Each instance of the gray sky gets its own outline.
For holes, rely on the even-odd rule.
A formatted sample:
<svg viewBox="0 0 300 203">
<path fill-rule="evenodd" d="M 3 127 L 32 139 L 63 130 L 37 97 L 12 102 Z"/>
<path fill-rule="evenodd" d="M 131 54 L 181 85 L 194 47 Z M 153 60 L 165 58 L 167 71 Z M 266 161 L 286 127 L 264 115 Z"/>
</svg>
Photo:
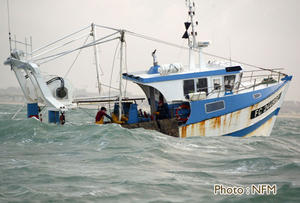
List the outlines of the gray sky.
<svg viewBox="0 0 300 203">
<path fill-rule="evenodd" d="M 195 0 L 196 6 L 196 19 L 200 22 L 197 28 L 199 40 L 209 40 L 212 44 L 204 51 L 218 55 L 228 57 L 231 49 L 231 58 L 267 68 L 285 68 L 285 72 L 294 76 L 286 100 L 300 100 L 299 87 L 300 67 L 300 22 L 300 0 Z M 187 11 L 184 0 L 58 0 L 10 0 L 11 24 L 11 30 L 20 41 L 29 36 L 33 36 L 33 47 L 37 48 L 94 22 L 98 24 L 127 29 L 184 46 L 187 42 L 181 39 L 184 29 L 183 22 L 187 20 Z M 128 37 L 127 41 L 128 47 L 128 71 L 148 70 L 152 62 L 151 51 L 158 48 L 158 59 L 160 63 L 187 62 L 187 55 L 184 51 Z M 83 88 L 89 91 L 96 91 L 96 81 L 93 57 L 93 51 L 84 51 L 68 77 L 75 88 Z M 9 54 L 6 0 L 0 0 L 0 88 L 5 88 L 11 86 L 19 86 L 9 67 L 2 64 Z M 64 75 L 74 59 L 75 54 L 40 67 L 42 71 L 52 74 Z M 100 47 L 101 66 L 105 73 L 110 72 L 112 65 L 112 57 L 116 43 L 111 44 Z M 136 93 L 141 93 L 137 86 L 131 84 L 127 90 Z M 109 76 L 102 76 L 102 80 L 107 84 Z"/>
</svg>

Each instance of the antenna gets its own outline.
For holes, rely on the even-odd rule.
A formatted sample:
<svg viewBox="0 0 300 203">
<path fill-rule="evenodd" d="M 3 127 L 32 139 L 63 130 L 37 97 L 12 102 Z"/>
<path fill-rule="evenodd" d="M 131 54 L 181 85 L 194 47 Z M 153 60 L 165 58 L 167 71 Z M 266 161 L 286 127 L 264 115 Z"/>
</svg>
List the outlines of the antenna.
<svg viewBox="0 0 300 203">
<path fill-rule="evenodd" d="M 193 0 L 186 0 L 186 5 L 188 8 L 188 14 L 190 18 L 190 22 L 186 22 L 184 23 L 186 31 L 182 37 L 182 38 L 187 39 L 188 39 L 189 53 L 189 70 L 194 70 L 195 68 L 194 56 L 193 49 L 197 48 L 197 44 L 196 37 L 197 33 L 195 31 L 194 17 L 195 13 L 195 6 L 194 2 L 191 1 Z M 191 30 L 192 28 L 190 35 L 188 31 L 191 26 Z"/>
<path fill-rule="evenodd" d="M 197 34 L 194 27 L 198 25 L 198 21 L 194 22 L 195 10 L 195 4 L 193 0 L 186 0 L 186 5 L 188 8 L 188 14 L 190 18 L 190 22 L 184 22 L 186 31 L 182 37 L 182 38 L 187 39 L 188 39 L 189 53 L 189 69 L 191 70 L 195 69 L 194 55 L 193 51 L 198 51 L 199 55 L 199 69 L 203 68 L 205 67 L 205 63 L 202 54 L 202 49 L 208 46 L 209 44 L 209 42 L 197 42 L 196 38 Z M 190 26 L 192 30 L 190 34 L 189 34 L 188 30 Z"/>
<path fill-rule="evenodd" d="M 11 35 L 10 20 L 10 13 L 9 4 L 9 0 L 7 0 L 7 8 L 8 22 L 9 40 L 10 54 L 12 53 L 11 39 Z"/>
<path fill-rule="evenodd" d="M 190 1 L 192 0 L 188 0 L 188 6 L 189 10 L 188 13 L 190 17 L 190 22 L 192 30 L 191 34 L 192 36 L 192 43 L 190 44 L 190 48 L 191 47 L 195 48 L 196 46 L 196 38 L 197 32 L 195 32 L 194 16 L 195 14 L 195 3 L 193 2 Z"/>
<path fill-rule="evenodd" d="M 232 62 L 231 51 L 231 40 L 229 37 L 229 54 L 230 66 L 232 66 Z"/>
</svg>

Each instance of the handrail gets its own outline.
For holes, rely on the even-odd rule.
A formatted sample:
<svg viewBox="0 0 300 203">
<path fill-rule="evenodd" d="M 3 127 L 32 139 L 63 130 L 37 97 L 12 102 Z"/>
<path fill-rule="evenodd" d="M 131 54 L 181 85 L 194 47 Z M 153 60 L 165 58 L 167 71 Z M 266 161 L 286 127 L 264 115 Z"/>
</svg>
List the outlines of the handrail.
<svg viewBox="0 0 300 203">
<path fill-rule="evenodd" d="M 243 76 L 243 78 L 267 77 L 270 76 L 270 75 L 253 75 L 253 76 Z M 280 74 L 283 74 L 283 73 L 280 73 Z M 271 76 L 273 76 L 271 75 Z M 274 76 L 275 76 L 275 75 Z"/>
<path fill-rule="evenodd" d="M 242 80 L 245 78 L 252 78 L 249 76 L 243 76 L 241 80 L 236 82 L 232 85 L 232 92 L 238 92 L 253 88 L 254 91 L 255 89 L 255 88 L 261 85 L 266 85 L 270 84 L 270 81 L 267 81 L 272 79 L 278 83 L 280 82 L 280 78 L 284 77 L 285 75 L 282 73 L 278 73 L 278 77 L 279 76 L 276 80 L 275 77 L 269 77 L 273 75 L 272 74 L 266 75 L 252 76 L 253 79 L 249 80 Z M 218 96 L 219 98 L 221 93 L 229 92 L 231 91 L 227 91 L 225 87 L 225 84 L 221 85 L 220 85 L 219 89 L 214 89 L 214 86 L 207 87 L 201 88 L 197 88 L 198 91 L 196 92 L 195 93 L 203 91 L 203 92 L 207 92 L 207 96 L 211 95 L 215 93 L 219 93 L 218 94 L 217 98 Z M 264 83 L 263 79 L 269 79 Z M 258 82 L 258 79 L 261 78 L 261 81 Z M 246 85 L 248 86 L 245 86 L 245 83 L 251 83 Z M 210 89 L 212 90 L 209 92 L 206 91 Z"/>
<path fill-rule="evenodd" d="M 279 70 L 284 70 L 284 68 L 274 68 L 276 69 L 262 70 L 251 70 L 243 71 L 243 73 L 251 72 L 255 71 L 256 72 L 266 71 Z"/>
</svg>

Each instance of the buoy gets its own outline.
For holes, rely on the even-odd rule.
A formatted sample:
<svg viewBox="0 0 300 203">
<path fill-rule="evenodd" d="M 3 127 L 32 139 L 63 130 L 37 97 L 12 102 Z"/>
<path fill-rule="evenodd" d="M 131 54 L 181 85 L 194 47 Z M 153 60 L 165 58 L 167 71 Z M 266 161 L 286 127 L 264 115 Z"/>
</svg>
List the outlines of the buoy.
<svg viewBox="0 0 300 203">
<path fill-rule="evenodd" d="M 176 116 L 177 120 L 184 122 L 186 122 L 188 120 L 188 116 L 184 118 L 185 117 L 180 116 L 179 110 L 180 111 L 184 109 L 189 110 L 190 110 L 190 109 L 189 105 L 183 104 L 177 108 L 176 111 Z"/>
</svg>

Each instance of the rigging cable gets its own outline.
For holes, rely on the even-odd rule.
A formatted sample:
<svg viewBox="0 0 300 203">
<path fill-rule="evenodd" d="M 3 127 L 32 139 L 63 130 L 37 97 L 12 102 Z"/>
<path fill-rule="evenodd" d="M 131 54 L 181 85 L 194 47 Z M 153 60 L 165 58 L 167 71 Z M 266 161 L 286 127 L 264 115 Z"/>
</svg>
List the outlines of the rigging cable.
<svg viewBox="0 0 300 203">
<path fill-rule="evenodd" d="M 181 58 L 183 49 L 181 48 L 180 48 L 177 54 L 177 59 L 183 59 Z M 183 40 L 181 45 L 182 47 L 184 43 L 185 43 Z"/>
<path fill-rule="evenodd" d="M 100 25 L 95 24 L 96 27 L 107 29 L 116 31 L 120 32 L 121 30 L 122 29 L 118 29 L 106 26 Z"/>
<path fill-rule="evenodd" d="M 45 57 L 38 59 L 34 60 L 37 61 L 38 61 L 46 59 L 53 57 L 57 57 L 56 56 L 60 57 L 60 55 L 62 56 L 75 51 L 81 49 L 96 45 L 97 44 L 103 43 L 106 41 L 102 42 L 100 41 L 103 40 L 112 36 L 118 33 L 119 32 L 115 32 L 115 33 L 108 35 L 95 41 L 83 46 L 72 50 L 66 51 L 56 54 Z M 118 37 L 116 38 L 114 38 L 110 40 L 107 41 L 110 41 L 116 39 L 118 39 Z"/>
<path fill-rule="evenodd" d="M 49 60 L 43 61 L 40 63 L 38 64 L 40 65 L 51 61 L 61 57 L 63 56 L 71 53 L 78 50 L 90 47 L 90 46 L 94 46 L 95 45 L 104 43 L 118 39 L 120 38 L 118 37 L 117 37 L 103 41 L 95 43 L 92 43 L 75 49 L 68 51 L 62 52 L 58 54 L 53 55 L 46 57 L 35 60 L 38 61 L 50 58 Z"/>
<path fill-rule="evenodd" d="M 46 48 L 54 44 L 67 38 L 80 32 L 88 28 L 90 28 L 90 24 L 89 26 L 87 26 L 81 29 L 80 30 L 65 36 L 60 39 L 57 40 L 42 47 L 32 51 L 32 54 L 36 52 Z"/>
<path fill-rule="evenodd" d="M 66 78 L 73 67 L 79 56 L 82 50 L 83 49 L 80 49 L 77 54 L 73 62 L 64 76 L 64 78 Z M 90 35 L 88 35 L 82 46 L 85 45 Z"/>
<path fill-rule="evenodd" d="M 63 44 L 55 47 L 51 49 L 45 51 L 32 57 L 32 59 L 36 58 L 45 54 L 53 51 L 60 48 L 70 44 L 78 40 L 85 38 L 87 35 L 88 34 L 85 34 L 75 39 L 73 39 L 70 41 L 66 42 Z"/>
<path fill-rule="evenodd" d="M 175 47 L 183 49 L 189 50 L 189 48 L 184 46 L 182 46 L 172 43 L 158 39 L 144 35 L 133 32 L 127 30 L 123 30 L 127 33 L 133 36 L 141 38 L 152 41 L 164 44 Z"/>
<path fill-rule="evenodd" d="M 12 117 L 11 119 L 14 120 L 15 118 L 22 109 L 24 108 L 25 104 L 24 102 L 23 104 L 15 113 Z"/>
<path fill-rule="evenodd" d="M 125 69 L 126 73 L 128 73 L 127 62 L 127 44 L 125 40 Z M 125 80 L 125 86 L 124 93 L 124 97 L 126 97 L 127 89 L 127 81 L 129 80 Z"/>
<path fill-rule="evenodd" d="M 151 37 L 126 30 L 123 30 L 125 32 L 132 36 L 133 36 L 160 43 L 175 47 L 182 49 L 189 50 L 189 48 L 184 46 L 179 45 L 165 41 Z M 34 53 L 38 51 L 54 44 L 73 35 L 82 31 L 90 27 L 90 25 L 78 31 L 68 35 L 64 37 L 45 46 L 33 51 L 32 53 Z M 233 62 L 237 63 L 251 67 L 263 70 L 272 71 L 277 73 L 281 73 L 279 72 L 265 68 L 258 66 L 246 63 L 236 60 L 231 60 Z M 212 54 L 205 52 L 201 52 L 204 54 L 208 56 L 209 56 L 221 59 L 228 61 L 230 61 L 228 58 Z M 95 24 L 96 27 L 108 29 L 116 31 L 116 33 L 119 33 L 121 30 L 119 29 L 106 26 L 100 25 Z M 193 51 L 198 52 L 197 50 L 193 50 Z M 66 54 L 61 53 L 64 55 Z"/>
<path fill-rule="evenodd" d="M 110 77 L 109 90 L 109 99 L 110 99 L 111 92 L 111 88 L 112 78 L 114 68 L 115 60 L 117 53 L 120 43 L 120 41 L 119 41 L 116 47 L 114 54 L 112 65 L 112 69 Z M 110 108 L 111 110 L 110 102 L 109 100 L 109 110 Z"/>
<path fill-rule="evenodd" d="M 152 41 L 164 44 L 178 48 L 185 49 L 185 50 L 189 50 L 189 48 L 184 46 L 182 46 L 172 43 L 158 39 L 144 35 L 133 32 L 126 30 L 124 30 L 124 31 L 132 36 L 134 36 L 140 38 L 141 38 Z M 254 65 L 246 63 L 236 60 L 231 59 L 231 63 L 232 62 L 238 63 L 242 65 L 244 65 L 255 68 L 259 69 L 283 74 L 283 73 L 276 71 L 272 70 L 274 69 L 269 69 Z M 221 59 L 228 61 L 230 61 L 228 58 L 212 54 L 205 52 L 202 51 L 202 53 L 208 56 L 209 56 Z M 193 51 L 198 52 L 200 51 L 193 49 Z"/>
<path fill-rule="evenodd" d="M 118 88 L 111 86 L 103 84 L 100 84 L 106 87 L 108 87 L 112 89 L 118 90 Z"/>
<path fill-rule="evenodd" d="M 246 63 L 236 60 L 231 59 L 231 62 L 238 63 L 242 65 L 243 65 L 259 69 L 266 71 L 270 71 L 276 73 L 278 73 L 286 75 L 287 74 L 282 73 L 278 71 L 274 71 L 274 69 L 263 68 L 263 67 L 258 66 Z M 201 52 L 204 54 L 208 56 L 209 56 L 225 60 L 230 61 L 225 57 L 219 56 L 205 52 Z"/>
</svg>

